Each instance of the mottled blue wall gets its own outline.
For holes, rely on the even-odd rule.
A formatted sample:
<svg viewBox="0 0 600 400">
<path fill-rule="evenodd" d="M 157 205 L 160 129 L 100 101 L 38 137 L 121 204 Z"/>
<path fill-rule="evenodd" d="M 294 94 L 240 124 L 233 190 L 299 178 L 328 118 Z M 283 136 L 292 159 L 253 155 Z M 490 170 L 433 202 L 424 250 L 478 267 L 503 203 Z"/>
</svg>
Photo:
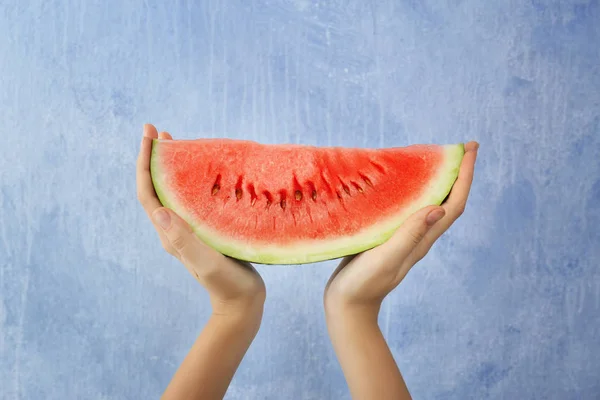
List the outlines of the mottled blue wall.
<svg viewBox="0 0 600 400">
<path fill-rule="evenodd" d="M 381 325 L 415 399 L 600 399 L 600 5 L 598 0 L 498 1 L 455 0 L 317 1 L 302 0 L 220 1 L 147 1 L 2 0 L 0 6 L 0 399 L 157 399 L 210 313 L 206 295 L 180 264 L 163 251 L 152 226 L 136 200 L 134 166 L 143 123 L 150 122 L 182 139 L 206 135 L 323 145 L 382 146 L 479 140 L 482 145 L 468 211 L 384 304 Z M 346 399 L 349 395 L 326 333 L 321 303 L 322 289 L 335 263 L 294 267 L 260 267 L 269 291 L 263 326 L 230 387 L 228 399 Z"/>
</svg>

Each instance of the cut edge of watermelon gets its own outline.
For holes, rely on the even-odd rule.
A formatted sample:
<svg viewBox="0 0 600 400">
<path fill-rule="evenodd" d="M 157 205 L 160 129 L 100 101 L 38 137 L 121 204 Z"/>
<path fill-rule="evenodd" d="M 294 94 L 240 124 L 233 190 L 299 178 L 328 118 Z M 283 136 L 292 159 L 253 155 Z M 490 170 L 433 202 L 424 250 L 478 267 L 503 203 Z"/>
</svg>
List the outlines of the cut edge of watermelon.
<svg viewBox="0 0 600 400">
<path fill-rule="evenodd" d="M 429 188 L 416 200 L 408 207 L 403 208 L 399 213 L 380 222 L 367 227 L 361 232 L 350 237 L 337 238 L 327 241 L 321 239 L 302 243 L 295 243 L 289 246 L 253 245 L 225 237 L 210 228 L 194 222 L 181 206 L 162 189 L 164 185 L 157 155 L 160 139 L 154 139 L 150 167 L 156 193 L 163 206 L 173 210 L 187 222 L 188 222 L 197 236 L 208 245 L 223 254 L 236 259 L 262 264 L 304 264 L 339 258 L 345 256 L 362 252 L 377 246 L 388 240 L 402 223 L 413 213 L 429 205 L 440 205 L 447 196 L 458 176 L 460 165 L 465 152 L 463 143 L 450 145 L 444 145 L 444 161 L 439 169 L 440 173 L 430 181 Z"/>
</svg>

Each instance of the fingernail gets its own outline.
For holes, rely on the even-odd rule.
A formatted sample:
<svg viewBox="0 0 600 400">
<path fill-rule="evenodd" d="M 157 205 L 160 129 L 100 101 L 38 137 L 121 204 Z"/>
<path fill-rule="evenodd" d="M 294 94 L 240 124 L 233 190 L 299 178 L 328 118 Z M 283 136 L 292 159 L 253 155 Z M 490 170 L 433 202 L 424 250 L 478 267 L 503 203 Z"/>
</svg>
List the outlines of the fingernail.
<svg viewBox="0 0 600 400">
<path fill-rule="evenodd" d="M 148 124 L 145 124 L 143 129 L 144 137 L 150 137 L 150 129 L 148 128 Z"/>
<path fill-rule="evenodd" d="M 444 217 L 445 213 L 445 211 L 442 207 L 441 209 L 436 209 L 432 211 L 428 214 L 426 218 L 426 222 L 428 226 L 432 226 Z"/>
<path fill-rule="evenodd" d="M 479 143 L 477 142 L 475 142 L 474 150 L 477 151 L 479 148 Z"/>
<path fill-rule="evenodd" d="M 171 218 L 168 212 L 162 209 L 158 209 L 160 210 L 155 211 L 153 215 L 153 217 L 155 221 L 162 229 L 166 229 L 170 227 Z"/>
</svg>

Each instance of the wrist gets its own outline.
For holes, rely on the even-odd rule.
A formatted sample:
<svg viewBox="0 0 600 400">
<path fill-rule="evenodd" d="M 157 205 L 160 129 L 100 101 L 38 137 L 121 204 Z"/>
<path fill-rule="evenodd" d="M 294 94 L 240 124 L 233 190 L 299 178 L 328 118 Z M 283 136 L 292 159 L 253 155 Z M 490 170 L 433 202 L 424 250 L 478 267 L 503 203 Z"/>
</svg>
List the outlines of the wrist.
<svg viewBox="0 0 600 400">
<path fill-rule="evenodd" d="M 380 302 L 354 302 L 346 300 L 336 299 L 337 300 L 327 299 L 325 302 L 325 313 L 327 324 L 333 324 L 340 322 L 346 324 L 350 322 L 357 322 L 363 324 L 378 324 L 378 317 L 381 304 Z"/>
<path fill-rule="evenodd" d="M 256 297 L 240 299 L 223 299 L 211 296 L 212 314 L 216 316 L 221 316 L 230 318 L 233 320 L 256 319 L 262 318 L 265 300 L 264 297 Z"/>
<path fill-rule="evenodd" d="M 258 331 L 262 322 L 263 308 L 262 304 L 251 307 L 240 308 L 231 306 L 229 307 L 221 307 L 215 308 L 213 305 L 213 310 L 210 319 L 219 325 L 237 330 L 240 332 L 246 332 L 255 335 Z"/>
</svg>

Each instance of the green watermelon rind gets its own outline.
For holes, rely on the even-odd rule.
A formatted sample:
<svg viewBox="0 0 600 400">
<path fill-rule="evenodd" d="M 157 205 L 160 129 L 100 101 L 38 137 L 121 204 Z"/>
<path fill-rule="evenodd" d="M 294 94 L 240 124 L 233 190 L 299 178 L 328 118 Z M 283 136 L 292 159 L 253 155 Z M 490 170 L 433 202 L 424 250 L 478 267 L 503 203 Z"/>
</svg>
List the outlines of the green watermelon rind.
<svg viewBox="0 0 600 400">
<path fill-rule="evenodd" d="M 465 152 L 463 143 L 443 146 L 445 155 L 443 164 L 439 169 L 438 176 L 431 181 L 430 186 L 420 198 L 393 217 L 389 217 L 378 223 L 368 226 L 361 232 L 350 237 L 342 238 L 336 238 L 330 241 L 322 240 L 309 241 L 284 247 L 271 246 L 267 244 L 248 245 L 236 240 L 224 237 L 199 223 L 194 221 L 168 192 L 163 186 L 159 153 L 160 139 L 154 139 L 153 144 L 150 169 L 155 190 L 162 205 L 174 211 L 190 224 L 194 232 L 204 243 L 223 254 L 236 259 L 262 264 L 292 265 L 297 264 L 303 264 L 335 259 L 365 251 L 377 246 L 388 240 L 402 223 L 412 214 L 418 210 L 429 205 L 440 205 L 448 195 L 458 176 L 461 162 Z"/>
</svg>

